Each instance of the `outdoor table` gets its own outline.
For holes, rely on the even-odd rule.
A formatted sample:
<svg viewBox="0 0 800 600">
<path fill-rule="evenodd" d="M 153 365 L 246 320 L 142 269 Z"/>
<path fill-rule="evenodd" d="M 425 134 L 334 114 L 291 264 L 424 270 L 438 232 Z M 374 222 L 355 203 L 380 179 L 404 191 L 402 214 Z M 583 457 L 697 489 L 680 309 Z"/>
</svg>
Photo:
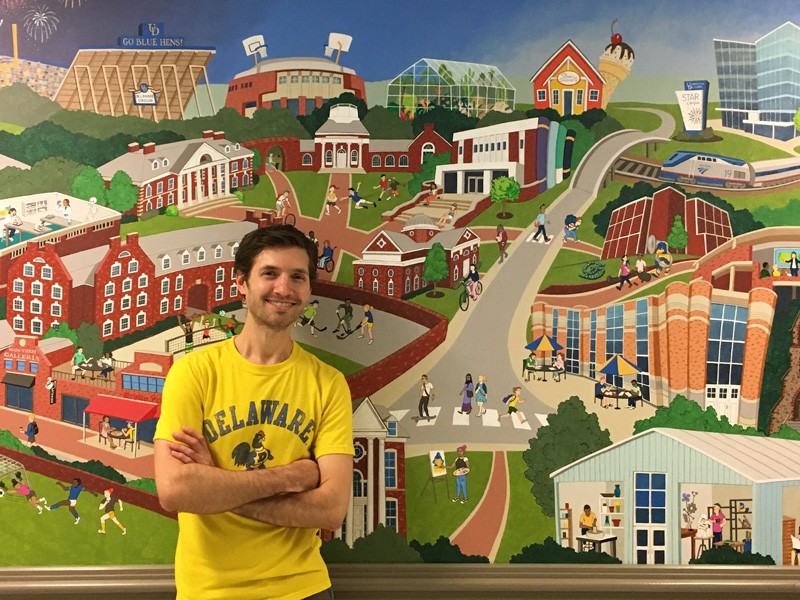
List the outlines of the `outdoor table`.
<svg viewBox="0 0 800 600">
<path fill-rule="evenodd" d="M 115 429 L 111 429 L 108 434 L 109 438 L 117 441 L 117 447 L 124 447 L 124 441 L 130 439 L 127 435 L 124 434 L 121 430 Z"/>
<path fill-rule="evenodd" d="M 616 404 L 615 409 L 618 410 L 620 409 L 619 404 L 619 399 L 622 398 L 629 399 L 633 397 L 630 391 L 626 389 L 622 388 L 615 388 L 612 390 L 608 390 L 604 392 L 604 396 L 608 398 L 613 398 L 616 400 Z M 635 396 L 636 400 L 641 400 L 643 404 L 643 396 Z"/>
<path fill-rule="evenodd" d="M 601 552 L 603 544 L 608 543 L 611 545 L 611 555 L 616 557 L 617 550 L 616 547 L 617 536 L 605 533 L 601 534 L 591 534 L 587 532 L 586 534 L 576 536 L 576 540 L 579 542 L 579 547 L 580 551 L 583 551 L 583 543 L 591 543 L 595 552 Z"/>
<path fill-rule="evenodd" d="M 538 380 L 546 381 L 546 373 L 549 372 L 554 373 L 560 371 L 557 367 L 550 365 L 545 365 L 543 366 L 538 366 L 534 367 L 534 371 L 543 373 L 543 377 Z"/>
<path fill-rule="evenodd" d="M 90 357 L 78 364 L 78 368 L 82 370 L 89 371 L 91 374 L 91 379 L 95 379 L 95 373 L 102 371 L 105 367 L 98 363 L 98 358 Z M 80 376 L 85 377 L 84 374 Z"/>
</svg>

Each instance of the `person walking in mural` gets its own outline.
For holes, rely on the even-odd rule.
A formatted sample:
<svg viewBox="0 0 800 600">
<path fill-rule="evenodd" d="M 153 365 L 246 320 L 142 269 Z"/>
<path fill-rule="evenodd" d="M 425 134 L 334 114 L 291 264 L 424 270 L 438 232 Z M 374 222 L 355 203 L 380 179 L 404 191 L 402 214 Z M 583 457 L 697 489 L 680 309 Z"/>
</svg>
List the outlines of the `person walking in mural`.
<svg viewBox="0 0 800 600">
<path fill-rule="evenodd" d="M 374 341 L 373 337 L 374 317 L 372 311 L 372 307 L 368 304 L 364 304 L 364 317 L 362 318 L 360 326 L 361 332 L 358 337 L 359 339 L 364 338 L 365 331 L 369 338 L 368 344 L 372 344 Z"/>
<path fill-rule="evenodd" d="M 708 518 L 712 523 L 712 543 L 721 543 L 723 540 L 723 528 L 726 524 L 727 520 L 724 514 L 721 510 L 721 506 L 719 503 L 715 503 L 712 508 L 712 515 Z"/>
<path fill-rule="evenodd" d="M 433 384 L 429 382 L 427 374 L 423 374 L 421 377 L 420 394 L 420 398 L 418 407 L 419 419 L 425 418 L 428 422 L 431 418 L 429 412 L 429 401 L 435 397 Z"/>
<path fill-rule="evenodd" d="M 167 374 L 155 439 L 155 476 L 160 501 L 166 510 L 178 511 L 179 533 L 174 567 L 178 598 L 293 598 L 330 597 L 330 580 L 319 549 L 318 530 L 337 531 L 346 515 L 353 484 L 352 402 L 344 375 L 307 352 L 292 339 L 292 326 L 311 298 L 311 287 L 316 275 L 314 246 L 291 225 L 256 229 L 244 236 L 235 257 L 236 286 L 247 302 L 247 314 L 242 331 L 233 340 L 213 344 L 174 363 Z M 237 449 L 241 443 L 251 445 L 262 428 L 266 433 L 273 458 L 270 468 L 248 470 Z M 265 424 L 257 415 L 270 410 L 273 420 Z"/>
<path fill-rule="evenodd" d="M 29 483 L 25 477 L 24 479 L 22 472 L 19 471 L 15 473 L 15 477 L 11 481 L 11 489 L 4 490 L 9 494 L 17 494 L 24 497 L 28 502 L 32 506 L 37 509 L 39 515 L 43 514 L 43 509 L 41 504 L 46 504 L 46 500 L 44 497 L 40 498 L 37 498 L 36 492 L 31 489 Z"/>
<path fill-rule="evenodd" d="M 640 276 L 647 272 L 647 266 L 646 262 L 642 253 L 637 254 L 637 260 L 635 264 L 636 273 Z M 634 283 L 638 286 L 638 278 Z"/>
<path fill-rule="evenodd" d="M 474 396 L 474 385 L 471 374 L 467 373 L 465 377 L 465 381 L 461 391 L 462 399 L 462 404 L 461 409 L 457 411 L 460 414 L 470 414 L 472 410 L 472 399 Z"/>
<path fill-rule="evenodd" d="M 619 278 L 619 284 L 615 286 L 617 290 L 621 290 L 624 282 L 628 284 L 629 288 L 633 286 L 630 279 L 631 276 L 630 265 L 626 254 L 622 256 L 618 274 Z"/>
<path fill-rule="evenodd" d="M 267 160 L 267 171 L 269 172 L 273 172 L 276 170 L 275 167 L 275 158 L 274 153 L 270 152 L 268 155 Z"/>
<path fill-rule="evenodd" d="M 504 228 L 503 224 L 498 224 L 496 228 L 496 236 L 495 238 L 498 244 L 499 254 L 499 263 L 503 263 L 505 258 L 509 258 L 506 249 L 508 242 L 508 235 Z"/>
<path fill-rule="evenodd" d="M 507 407 L 507 413 L 499 416 L 498 420 L 505 417 L 510 417 L 514 414 L 517 413 L 521 423 L 525 423 L 527 421 L 524 414 L 517 408 L 518 404 L 524 403 L 520 396 L 521 391 L 521 387 L 515 386 L 512 393 L 503 398 L 503 402 Z"/>
<path fill-rule="evenodd" d="M 48 512 L 54 510 L 62 506 L 67 506 L 69 511 L 75 519 L 74 524 L 77 525 L 80 520 L 80 516 L 76 509 L 77 500 L 84 488 L 80 478 L 74 478 L 70 486 L 62 482 L 56 482 L 56 484 L 64 490 L 68 492 L 68 498 L 47 507 Z"/>
<path fill-rule="evenodd" d="M 486 413 L 485 405 L 487 400 L 488 388 L 486 382 L 487 380 L 486 375 L 482 374 L 478 378 L 478 382 L 475 388 L 475 398 L 477 405 L 477 412 L 476 416 L 481 417 Z"/>
<path fill-rule="evenodd" d="M 331 185 L 328 189 L 325 200 L 325 214 L 330 216 L 330 211 L 331 207 L 335 208 L 338 214 L 341 214 L 341 209 L 337 206 L 338 198 L 336 192 L 337 186 Z"/>
<path fill-rule="evenodd" d="M 349 328 L 353 318 L 353 307 L 349 298 L 345 298 L 344 302 L 339 304 L 336 310 L 338 321 L 337 327 L 334 329 L 333 333 L 337 333 L 340 328 L 345 332 L 349 334 L 353 331 Z"/>
<path fill-rule="evenodd" d="M 105 525 L 107 520 L 111 519 L 121 531 L 122 535 L 126 535 L 127 531 L 126 529 L 119 521 L 116 517 L 115 510 L 115 506 L 119 504 L 119 510 L 123 512 L 123 504 L 121 500 L 113 495 L 113 488 L 104 489 L 104 497 L 99 506 L 99 510 L 105 510 L 104 514 L 100 517 L 100 528 L 98 531 L 99 534 L 106 534 Z"/>
<path fill-rule="evenodd" d="M 378 185 L 374 186 L 373 189 L 379 189 L 381 190 L 378 197 L 378 201 L 382 201 L 384 199 L 383 196 L 389 192 L 389 182 L 385 174 L 381 174 Z"/>
<path fill-rule="evenodd" d="M 388 185 L 389 189 L 389 197 L 395 198 L 399 197 L 399 189 L 398 191 L 399 184 L 398 180 L 393 176 L 390 180 Z"/>
<path fill-rule="evenodd" d="M 36 436 L 39 432 L 38 424 L 35 419 L 35 415 L 32 413 L 28 415 L 28 423 L 25 429 L 21 427 L 19 428 L 19 432 L 25 436 L 26 440 L 25 442 L 27 446 L 32 447 L 36 442 Z"/>
<path fill-rule="evenodd" d="M 563 243 L 570 239 L 571 239 L 578 243 L 577 232 L 577 227 L 581 224 L 581 220 L 572 214 L 568 214 L 565 220 Z"/>
<path fill-rule="evenodd" d="M 456 481 L 456 488 L 455 497 L 451 500 L 454 502 L 461 502 L 462 504 L 467 502 L 467 475 L 469 472 L 469 460 L 465 453 L 467 449 L 467 445 L 462 445 L 456 448 L 458 456 L 451 465 L 447 465 L 447 468 L 452 468 Z"/>
<path fill-rule="evenodd" d="M 537 225 L 537 230 L 535 234 L 532 239 L 538 242 L 539 235 L 543 235 L 544 241 L 545 243 L 549 243 L 551 239 L 547 236 L 546 229 L 546 225 L 550 223 L 546 216 L 546 207 L 543 203 L 541 206 L 540 204 L 540 209 L 539 213 L 534 221 L 534 224 Z"/>
<path fill-rule="evenodd" d="M 310 230 L 307 237 L 313 242 L 315 246 L 317 251 L 317 254 L 319 254 L 319 241 L 315 234 L 314 230 Z"/>
<path fill-rule="evenodd" d="M 797 256 L 797 252 L 792 251 L 788 262 L 789 268 L 790 276 L 794 277 L 798 277 L 800 274 L 800 262 Z"/>
<path fill-rule="evenodd" d="M 657 244 L 654 256 L 655 271 L 651 274 L 655 277 L 658 277 L 669 274 L 672 261 L 672 256 L 668 249 L 666 242 L 661 241 Z"/>
</svg>

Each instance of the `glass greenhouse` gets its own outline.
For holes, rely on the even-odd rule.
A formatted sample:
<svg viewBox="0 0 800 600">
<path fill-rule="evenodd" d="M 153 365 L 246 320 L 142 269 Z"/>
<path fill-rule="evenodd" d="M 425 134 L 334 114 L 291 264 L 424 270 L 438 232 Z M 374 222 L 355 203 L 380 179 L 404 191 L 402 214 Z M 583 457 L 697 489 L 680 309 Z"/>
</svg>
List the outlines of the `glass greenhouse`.
<svg viewBox="0 0 800 600">
<path fill-rule="evenodd" d="M 433 106 L 441 106 L 461 111 L 471 116 L 482 117 L 491 109 L 509 113 L 514 107 L 516 90 L 498 68 L 491 65 L 423 58 L 403 71 L 388 84 L 387 107 L 391 110 L 397 110 L 402 118 L 410 119 Z"/>
</svg>

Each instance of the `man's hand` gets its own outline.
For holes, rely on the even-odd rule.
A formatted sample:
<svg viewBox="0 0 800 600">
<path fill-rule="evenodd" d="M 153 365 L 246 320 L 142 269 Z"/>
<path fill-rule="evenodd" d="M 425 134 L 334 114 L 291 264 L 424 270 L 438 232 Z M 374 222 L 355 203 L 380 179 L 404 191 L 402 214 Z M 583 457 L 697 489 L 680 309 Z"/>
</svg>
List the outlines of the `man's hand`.
<svg viewBox="0 0 800 600">
<path fill-rule="evenodd" d="M 171 455 L 185 464 L 198 464 L 208 466 L 215 466 L 206 439 L 200 434 L 188 427 L 183 427 L 181 432 L 173 432 L 173 438 L 181 443 L 167 442 Z"/>
</svg>

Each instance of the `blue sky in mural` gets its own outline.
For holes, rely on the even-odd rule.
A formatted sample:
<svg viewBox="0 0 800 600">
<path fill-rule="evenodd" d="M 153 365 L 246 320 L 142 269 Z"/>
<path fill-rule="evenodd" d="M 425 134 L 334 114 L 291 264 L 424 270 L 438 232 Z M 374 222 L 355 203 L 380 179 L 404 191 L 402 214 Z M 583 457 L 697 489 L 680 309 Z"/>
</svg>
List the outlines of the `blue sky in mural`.
<svg viewBox="0 0 800 600">
<path fill-rule="evenodd" d="M 226 83 L 234 74 L 251 66 L 253 61 L 244 54 L 240 40 L 254 34 L 263 34 L 269 47 L 269 57 L 322 56 L 328 33 L 334 30 L 354 36 L 351 49 L 340 61 L 370 81 L 389 79 L 421 57 L 493 63 L 509 75 L 530 76 L 568 38 L 573 39 L 593 63 L 609 41 L 611 20 L 618 18 L 616 29 L 637 52 L 636 72 L 645 76 L 680 73 L 709 76 L 714 74 L 713 38 L 753 41 L 788 20 L 800 24 L 800 2 L 780 0 L 765 0 L 757 3 L 728 0 L 655 2 L 626 0 L 606 4 L 583 0 L 565 2 L 533 1 L 489 3 L 484 0 L 379 2 L 371 1 L 308 2 L 249 0 L 0 0 L 0 54 L 11 54 L 9 23 L 16 22 L 20 28 L 20 56 L 67 66 L 78 48 L 118 46 L 118 36 L 136 36 L 139 22 L 154 21 L 164 23 L 166 36 L 184 36 L 187 45 L 216 47 L 217 53 L 209 66 L 209 76 L 214 83 Z M 52 29 L 43 41 L 34 41 L 26 34 L 25 20 L 33 10 L 48 18 Z M 648 54 L 646 48 L 659 48 L 659 53 Z"/>
</svg>

